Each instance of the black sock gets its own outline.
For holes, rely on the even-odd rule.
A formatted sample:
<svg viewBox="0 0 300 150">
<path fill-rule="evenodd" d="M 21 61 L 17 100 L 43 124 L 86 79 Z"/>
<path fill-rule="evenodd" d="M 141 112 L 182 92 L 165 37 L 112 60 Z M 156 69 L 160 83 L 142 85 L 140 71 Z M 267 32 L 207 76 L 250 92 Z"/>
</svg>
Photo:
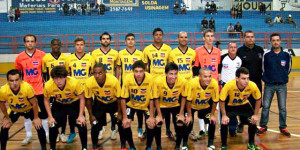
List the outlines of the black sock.
<svg viewBox="0 0 300 150">
<path fill-rule="evenodd" d="M 153 140 L 154 136 L 155 132 L 154 134 L 154 129 L 149 129 L 146 124 L 147 139 L 146 148 L 151 148 L 151 147 Z"/>
<path fill-rule="evenodd" d="M 252 125 L 254 124 L 249 123 L 248 129 L 249 139 L 249 144 L 254 144 L 254 141 L 256 129 L 256 125 Z"/>
<path fill-rule="evenodd" d="M 9 128 L 3 128 L 2 126 L 0 135 L 1 137 L 0 136 L 1 142 L 1 150 L 6 150 L 6 146 L 8 138 L 8 134 Z"/>
<path fill-rule="evenodd" d="M 91 131 L 91 135 L 93 148 L 97 148 L 98 146 L 98 137 L 100 129 L 102 129 L 102 127 L 99 122 L 95 125 L 92 125 Z"/>
<path fill-rule="evenodd" d="M 157 147 L 161 147 L 161 127 L 156 127 L 154 128 L 155 132 L 155 139 Z"/>
<path fill-rule="evenodd" d="M 126 134 L 124 129 L 122 125 L 122 122 L 120 121 L 116 124 L 118 125 L 119 137 L 120 135 L 121 148 L 126 148 Z"/>
<path fill-rule="evenodd" d="M 76 121 L 71 121 L 70 116 L 68 116 L 69 124 L 70 128 L 70 132 L 71 134 L 75 133 L 75 127 Z"/>
<path fill-rule="evenodd" d="M 221 125 L 221 136 L 222 146 L 227 146 L 227 141 L 228 129 L 228 125 Z"/>
<path fill-rule="evenodd" d="M 77 125 L 77 126 L 79 133 L 80 138 L 82 146 L 82 149 L 87 148 L 87 127 L 86 126 L 82 126 L 78 124 Z"/>
<path fill-rule="evenodd" d="M 36 130 L 38 134 L 38 137 L 41 147 L 42 150 L 46 150 L 46 134 L 44 129 L 43 128 L 42 126 L 41 128 Z"/>
<path fill-rule="evenodd" d="M 209 124 L 208 135 L 209 133 L 208 146 L 213 145 L 214 138 L 215 132 L 215 124 Z"/>
<path fill-rule="evenodd" d="M 58 128 L 56 124 L 54 127 L 49 127 L 49 133 L 50 145 L 50 149 L 51 149 L 55 150 L 56 148 L 56 141 L 58 134 Z"/>
<path fill-rule="evenodd" d="M 132 131 L 130 127 L 128 128 L 123 129 L 125 130 L 125 133 L 126 139 L 130 147 L 135 147 L 134 144 L 132 135 Z"/>
</svg>

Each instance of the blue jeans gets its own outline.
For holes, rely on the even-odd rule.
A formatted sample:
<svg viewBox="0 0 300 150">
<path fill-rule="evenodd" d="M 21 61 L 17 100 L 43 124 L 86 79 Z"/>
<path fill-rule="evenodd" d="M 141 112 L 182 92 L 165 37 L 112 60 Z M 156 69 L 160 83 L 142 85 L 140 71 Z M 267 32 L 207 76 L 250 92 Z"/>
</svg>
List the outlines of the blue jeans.
<svg viewBox="0 0 300 150">
<path fill-rule="evenodd" d="M 279 120 L 280 124 L 279 128 L 282 129 L 286 128 L 287 127 L 286 122 L 286 115 L 287 117 L 286 108 L 287 91 L 287 87 L 286 84 L 271 84 L 265 83 L 263 98 L 263 106 L 261 116 L 260 126 L 262 127 L 266 127 L 269 119 L 269 113 L 272 100 L 275 92 L 276 92 L 278 104 L 279 112 Z"/>
</svg>

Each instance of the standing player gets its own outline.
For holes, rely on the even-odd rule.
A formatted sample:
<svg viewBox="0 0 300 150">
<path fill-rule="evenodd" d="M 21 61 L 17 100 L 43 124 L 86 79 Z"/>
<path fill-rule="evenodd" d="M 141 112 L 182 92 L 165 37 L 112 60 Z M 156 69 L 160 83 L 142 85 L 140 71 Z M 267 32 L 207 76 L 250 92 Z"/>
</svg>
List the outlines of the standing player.
<svg viewBox="0 0 300 150">
<path fill-rule="evenodd" d="M 173 62 L 178 65 L 179 69 L 178 70 L 178 74 L 183 77 L 187 80 L 189 80 L 193 78 L 193 72 L 192 70 L 195 59 L 196 54 L 195 51 L 187 46 L 188 42 L 188 35 L 186 32 L 182 31 L 180 33 L 179 31 L 178 38 L 179 46 L 172 51 L 170 53 L 169 62 Z M 170 130 L 170 114 L 171 113 L 165 112 L 165 122 L 167 131 L 166 131 L 168 136 L 172 136 L 172 132 Z"/>
<path fill-rule="evenodd" d="M 96 150 L 98 146 L 98 138 L 99 132 L 102 128 L 102 127 L 106 125 L 106 113 L 113 113 L 113 118 L 110 119 L 115 124 L 117 123 L 117 119 L 114 114 L 118 112 L 119 107 L 118 106 L 121 89 L 118 79 L 114 76 L 110 74 L 106 74 L 105 66 L 101 62 L 100 64 L 96 63 L 93 68 L 93 76 L 87 79 L 85 89 L 85 97 L 87 100 L 87 108 L 89 113 L 90 121 L 92 126 L 91 133 L 93 149 Z M 115 128 L 112 132 L 111 139 L 116 140 L 116 135 Z M 124 145 L 126 143 L 121 143 Z"/>
<path fill-rule="evenodd" d="M 143 58 L 143 53 L 135 48 L 135 35 L 131 33 L 128 33 L 125 37 L 126 49 L 121 50 L 119 53 L 119 58 L 117 62 L 118 67 L 121 72 L 122 76 L 121 77 L 121 84 L 124 82 L 122 82 L 128 74 L 132 73 L 132 69 L 133 63 L 139 60 L 142 60 Z M 142 111 L 137 111 L 138 121 L 138 136 L 139 138 L 143 138 L 143 131 L 142 127 L 143 123 L 143 115 Z"/>
<path fill-rule="evenodd" d="M 155 28 L 153 31 L 153 35 L 154 43 L 146 47 L 143 52 L 144 56 L 143 61 L 148 67 L 149 74 L 150 73 L 153 77 L 154 79 L 159 76 L 161 76 L 165 74 L 165 67 L 167 63 L 169 58 L 169 53 L 172 51 L 171 47 L 163 43 L 163 30 L 160 28 Z"/>
<path fill-rule="evenodd" d="M 70 124 L 76 125 L 79 131 L 79 134 L 82 146 L 82 150 L 87 150 L 87 129 L 84 114 L 85 103 L 84 92 L 84 88 L 80 82 L 76 79 L 71 77 L 67 77 L 67 72 L 64 66 L 57 66 L 52 69 L 51 74 L 51 79 L 45 83 L 44 94 L 45 98 L 44 99 L 44 103 L 49 117 L 50 133 L 50 150 L 56 150 L 56 141 L 58 134 L 58 128 L 62 126 L 65 122 L 65 118 L 68 114 Z M 55 97 L 55 101 L 54 101 L 52 106 L 50 109 L 50 97 Z"/>
<path fill-rule="evenodd" d="M 222 145 L 221 150 L 227 150 L 227 145 L 228 125 L 229 121 L 239 115 L 241 122 L 247 122 L 249 127 L 248 128 L 249 139 L 247 147 L 248 147 L 248 150 L 260 150 L 260 148 L 254 143 L 254 139 L 256 130 L 256 124 L 259 118 L 258 115 L 261 103 L 261 94 L 258 88 L 255 83 L 249 80 L 249 72 L 247 68 L 241 66 L 236 72 L 236 78 L 226 83 L 221 92 L 220 97 L 220 106 L 222 113 L 221 137 L 222 141 Z M 252 106 L 249 100 L 251 94 L 256 100 L 255 106 Z M 228 96 L 228 103 L 224 103 Z"/>
<path fill-rule="evenodd" d="M 132 136 L 131 125 L 132 120 L 133 122 L 135 111 L 139 110 L 143 111 L 144 117 L 145 115 L 147 126 L 146 124 L 147 140 L 147 148 L 151 149 L 152 142 L 149 141 L 152 136 L 154 126 L 156 126 L 153 111 L 152 88 L 153 77 L 150 74 L 145 72 L 145 64 L 141 61 L 136 61 L 133 65 L 133 74 L 129 74 L 124 81 L 124 84 L 122 85 L 121 100 L 122 115 L 123 117 L 122 124 L 125 131 L 126 139 L 129 143 L 130 147 L 134 149 L 134 145 Z M 126 99 L 130 100 L 126 103 Z M 149 111 L 148 106 L 150 109 Z"/>
<path fill-rule="evenodd" d="M 242 47 L 238 48 L 237 55 L 241 58 L 242 62 L 242 67 L 246 67 L 249 71 L 250 79 L 250 81 L 253 81 L 258 87 L 261 92 L 262 90 L 262 81 L 261 83 L 262 77 L 262 63 L 263 55 L 264 51 L 263 48 L 255 44 L 255 35 L 253 31 L 252 31 L 249 30 L 244 33 L 244 44 Z M 239 126 L 238 124 L 237 132 L 242 133 L 243 131 L 243 124 L 245 123 L 240 122 Z M 255 105 L 255 100 L 252 96 L 248 98 L 252 104 L 253 105 Z"/>
<path fill-rule="evenodd" d="M 84 87 L 86 82 L 86 80 L 90 75 L 91 68 L 93 61 L 92 63 L 92 59 L 90 55 L 85 53 L 85 39 L 84 41 L 83 37 L 76 37 L 75 42 L 74 40 L 75 46 L 75 53 L 69 56 L 66 64 L 66 68 L 71 76 L 78 80 L 79 84 Z M 69 119 L 70 130 L 70 134 L 67 142 L 70 143 L 73 141 L 76 136 L 75 129 L 75 124 L 72 124 L 71 120 Z"/>
<path fill-rule="evenodd" d="M 195 71 L 196 70 L 194 74 L 198 74 L 198 72 L 199 68 L 197 68 L 198 67 L 202 68 L 204 67 L 209 68 L 212 72 L 212 77 L 217 81 L 219 81 L 218 66 L 220 63 L 221 58 L 221 54 L 220 49 L 217 48 L 213 46 L 214 38 L 214 33 L 212 30 L 208 29 L 203 34 L 203 38 L 205 42 L 206 43 L 202 46 L 195 49 L 196 53 L 195 63 L 194 66 L 196 67 Z M 198 139 L 201 139 L 203 137 L 204 133 L 203 131 L 205 131 L 204 124 L 203 120 L 199 120 L 200 131 L 198 137 Z M 197 138 L 193 135 L 195 134 L 191 134 L 192 139 L 196 139 Z"/>
<path fill-rule="evenodd" d="M 154 83 L 153 90 L 153 97 L 155 101 L 155 105 L 159 110 L 160 108 L 161 113 L 157 113 L 160 118 L 159 114 L 162 114 L 163 118 L 164 118 L 166 114 L 172 114 L 172 118 L 176 134 L 176 144 L 175 149 L 179 149 L 183 136 L 184 130 L 186 130 L 186 127 L 182 125 L 178 126 L 176 121 L 178 121 L 176 117 L 180 112 L 184 112 L 186 97 L 187 96 L 186 91 L 186 86 L 187 80 L 182 77 L 178 75 L 178 66 L 174 63 L 169 63 L 168 65 L 167 63 L 165 70 L 166 76 L 162 76 L 157 78 Z M 160 142 L 161 140 L 161 127 L 155 127 L 154 134 L 156 142 Z M 183 149 L 187 149 L 187 143 L 184 143 L 182 150 Z M 181 118 L 182 123 L 184 120 L 184 118 Z"/>
<path fill-rule="evenodd" d="M 228 53 L 221 56 L 221 62 L 219 67 L 220 77 L 220 83 L 223 88 L 225 84 L 231 80 L 235 79 L 235 73 L 237 69 L 241 67 L 242 63 L 241 59 L 236 55 L 237 51 L 237 43 L 233 42 L 230 42 L 228 45 Z M 237 118 L 232 118 L 229 123 L 229 130 L 230 136 L 235 137 L 236 135 L 236 130 L 238 123 Z M 219 109 L 219 123 L 221 126 L 221 112 Z"/>
<path fill-rule="evenodd" d="M 43 75 L 44 81 L 48 81 L 50 78 L 50 73 L 53 67 L 58 66 L 58 65 L 65 66 L 66 65 L 67 57 L 68 56 L 60 52 L 61 45 L 61 41 L 58 39 L 53 39 L 51 42 L 51 46 L 52 52 L 45 55 L 42 60 L 43 61 L 42 68 Z M 67 140 L 65 133 L 66 124 L 65 123 L 62 127 L 61 135 L 58 136 L 57 141 L 58 142 L 60 138 L 61 140 L 64 144 Z M 50 100 L 52 104 L 52 101 L 56 98 L 50 98 L 53 100 Z M 67 117 L 65 120 L 67 121 Z"/>
<path fill-rule="evenodd" d="M 192 131 L 193 127 L 193 122 L 194 114 L 197 110 L 199 119 L 204 119 L 205 124 L 209 124 L 208 133 L 208 145 L 207 143 L 208 150 L 213 150 L 216 148 L 213 144 L 215 134 L 215 130 L 216 118 L 214 114 L 216 109 L 217 104 L 219 100 L 219 89 L 218 82 L 214 79 L 212 77 L 212 71 L 206 67 L 202 68 L 201 68 L 199 72 L 199 76 L 191 80 L 190 81 L 187 88 L 188 89 L 187 104 L 187 110 L 188 116 L 187 123 L 191 122 L 191 123 L 188 127 L 189 133 Z M 187 142 L 187 135 L 186 134 L 185 141 L 183 142 Z"/>
<path fill-rule="evenodd" d="M 38 116 L 38 103 L 33 89 L 31 85 L 26 82 L 22 81 L 21 76 L 21 72 L 15 69 L 11 69 L 7 74 L 7 79 L 8 83 L 1 87 L 0 92 L 0 107 L 2 112 L 4 116 L 2 123 L 0 138 L 1 138 L 1 150 L 6 150 L 6 146 L 8 138 L 8 132 L 13 123 L 17 121 L 20 116 L 24 116 L 24 118 L 28 118 L 32 120 L 35 127 L 38 133 L 38 137 L 41 145 L 41 150 L 46 150 L 46 137 L 45 132 L 42 126 L 42 123 Z M 7 101 L 11 111 L 8 115 L 8 113 L 5 104 Z"/>
<path fill-rule="evenodd" d="M 42 51 L 35 48 L 37 40 L 35 35 L 29 34 L 28 34 L 24 36 L 24 44 L 26 48 L 26 50 L 22 52 L 16 57 L 15 64 L 15 68 L 21 71 L 23 80 L 29 83 L 33 88 L 37 98 L 40 111 L 39 113 L 39 117 L 42 121 L 42 124 L 46 134 L 47 141 L 49 141 L 49 129 L 48 124 L 47 113 L 43 104 L 43 98 L 44 100 L 43 92 L 43 88 L 42 67 L 42 58 L 44 57 L 45 53 Z M 30 119 L 28 118 L 29 119 L 25 119 L 24 123 L 26 132 L 26 136 L 24 140 L 22 141 L 22 145 L 26 145 L 30 143 L 31 142 L 32 134 L 32 123 Z"/>
</svg>

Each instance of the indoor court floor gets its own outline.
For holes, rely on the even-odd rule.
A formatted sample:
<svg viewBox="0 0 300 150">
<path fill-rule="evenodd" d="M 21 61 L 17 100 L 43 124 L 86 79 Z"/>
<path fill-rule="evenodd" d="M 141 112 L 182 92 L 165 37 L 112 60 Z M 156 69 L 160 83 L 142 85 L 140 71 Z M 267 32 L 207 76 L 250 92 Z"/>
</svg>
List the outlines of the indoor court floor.
<svg viewBox="0 0 300 150">
<path fill-rule="evenodd" d="M 270 118 L 268 126 L 268 132 L 260 137 L 256 136 L 255 139 L 256 144 L 264 150 L 296 150 L 300 148 L 296 145 L 300 143 L 300 72 L 291 72 L 288 87 L 287 112 L 287 121 L 288 129 L 293 135 L 289 138 L 284 136 L 279 133 L 279 121 L 277 101 L 277 97 L 275 95 L 274 97 L 270 111 Z M 12 127 L 9 132 L 9 139 L 7 149 L 10 150 L 39 150 L 40 147 L 36 132 L 33 128 L 33 138 L 32 143 L 26 146 L 20 146 L 25 134 L 24 124 L 22 116 L 20 118 Z M 248 140 L 247 129 L 246 125 L 243 133 L 238 133 L 237 137 L 229 137 L 228 142 L 228 150 L 243 150 L 248 149 L 246 145 Z M 99 140 L 99 144 L 102 145 L 100 149 L 107 150 L 115 150 L 120 149 L 120 141 L 118 136 L 117 140 L 110 140 L 110 123 L 107 124 L 109 125 L 105 127 L 106 131 L 103 140 Z M 78 133 L 74 142 L 69 144 L 67 143 L 57 143 L 57 148 L 61 150 L 80 150 L 81 148 L 79 137 Z M 135 144 L 137 150 L 141 150 L 145 149 L 146 140 L 140 140 L 137 136 L 137 120 L 136 118 L 132 125 L 133 136 Z M 168 139 L 165 133 L 165 126 L 163 126 L 162 131 L 162 145 L 163 149 L 169 150 L 174 149 L 175 145 L 175 141 Z M 207 139 L 207 135 L 204 140 L 193 141 L 189 140 L 189 149 L 206 149 Z M 215 144 L 217 150 L 221 147 L 221 141 L 219 129 L 217 125 L 215 135 L 216 133 Z M 91 127 L 88 121 L 88 141 L 89 149 L 91 149 L 91 140 L 90 131 Z M 194 125 L 194 130 L 197 134 L 199 132 L 199 128 L 198 119 Z M 3 75 L 0 80 L 0 86 L 7 82 Z M 152 148 L 156 150 L 156 145 L 154 141 L 153 142 Z M 66 134 L 70 133 L 69 132 L 67 124 Z M 0 118 L 4 118 L 1 112 L 0 114 Z M 173 126 L 171 122 L 171 127 L 174 134 Z"/>
</svg>

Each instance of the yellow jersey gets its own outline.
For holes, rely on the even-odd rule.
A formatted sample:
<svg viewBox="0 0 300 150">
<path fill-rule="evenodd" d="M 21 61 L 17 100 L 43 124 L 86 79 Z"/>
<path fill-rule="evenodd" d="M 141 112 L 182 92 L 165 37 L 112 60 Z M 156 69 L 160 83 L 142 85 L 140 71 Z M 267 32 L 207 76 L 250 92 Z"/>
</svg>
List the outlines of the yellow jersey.
<svg viewBox="0 0 300 150">
<path fill-rule="evenodd" d="M 185 78 L 185 79 L 189 80 L 193 78 L 193 70 L 192 72 L 193 63 L 195 60 L 196 54 L 194 50 L 188 47 L 185 53 L 183 53 L 181 49 L 179 47 L 170 52 L 169 61 L 169 62 L 173 62 L 178 65 L 179 70 L 178 74 Z"/>
<path fill-rule="evenodd" d="M 200 84 L 200 80 L 199 77 L 196 77 L 191 80 L 190 81 L 188 85 L 188 92 L 187 101 L 191 101 L 191 105 L 192 109 L 199 110 L 206 109 L 210 107 L 209 101 L 211 98 L 213 102 L 218 102 L 219 100 L 219 89 L 218 82 L 214 79 L 212 79 L 210 83 L 206 88 L 207 89 L 203 89 Z"/>
<path fill-rule="evenodd" d="M 51 75 L 50 74 L 53 67 L 58 66 L 66 66 L 66 62 L 68 57 L 66 54 L 62 53 L 60 54 L 58 58 L 56 58 L 51 54 L 53 53 L 49 53 L 45 55 L 42 60 L 42 71 L 43 73 L 47 73 L 51 79 Z"/>
<path fill-rule="evenodd" d="M 126 49 L 124 49 L 119 52 L 119 59 L 117 61 L 117 65 L 122 67 L 122 72 L 121 70 L 122 76 L 121 80 L 125 79 L 125 77 L 129 74 L 133 72 L 132 69 L 133 63 L 139 60 L 142 60 L 143 57 L 143 53 L 140 51 L 136 49 L 132 54 Z"/>
<path fill-rule="evenodd" d="M 108 73 L 114 75 L 115 71 L 115 65 L 117 64 L 115 64 L 118 59 L 119 55 L 118 57 L 118 52 L 116 50 L 112 49 L 111 49 L 106 53 L 105 53 L 100 49 L 102 48 L 98 48 L 98 49 L 93 50 L 91 54 L 91 55 L 93 58 L 93 59 L 96 63 L 100 63 L 104 64 L 105 68 L 107 72 Z"/>
<path fill-rule="evenodd" d="M 96 80 L 94 76 L 91 77 L 87 79 L 85 87 L 85 97 L 87 98 L 91 98 L 94 96 L 99 101 L 105 104 L 111 103 L 114 102 L 120 97 L 121 89 L 118 79 L 114 76 L 110 74 L 106 74 L 106 79 L 104 84 L 101 88 L 99 85 Z"/>
<path fill-rule="evenodd" d="M 55 97 L 55 101 L 59 103 L 65 104 L 69 104 L 73 102 L 79 100 L 78 95 L 82 94 L 84 91 L 84 87 L 80 84 L 78 80 L 72 77 L 67 76 L 65 85 L 63 89 L 58 88 L 53 79 L 51 79 L 45 83 L 44 92 L 44 96 L 48 98 L 53 97 Z"/>
<path fill-rule="evenodd" d="M 35 94 L 32 86 L 28 83 L 24 81 L 21 81 L 20 86 L 18 93 L 14 93 L 11 89 L 8 83 L 7 83 L 0 88 L 0 101 L 3 102 L 8 102 L 8 105 L 11 110 L 15 112 L 21 112 L 19 113 L 30 111 L 28 110 L 32 109 L 32 104 L 31 106 L 30 100 L 35 97 Z"/>
<path fill-rule="evenodd" d="M 82 58 L 78 58 L 76 54 L 76 52 L 68 57 L 67 64 L 67 70 L 70 74 L 70 75 L 76 79 L 78 79 L 81 85 L 84 86 L 85 84 L 86 79 L 90 76 L 91 68 L 93 64 L 92 57 L 88 54 L 85 53 L 83 57 Z"/>
<path fill-rule="evenodd" d="M 261 98 L 261 94 L 257 86 L 254 82 L 250 81 L 249 80 L 248 86 L 244 88 L 245 89 L 241 91 L 237 86 L 237 82 L 236 79 L 233 79 L 225 84 L 221 91 L 220 98 L 221 101 L 225 101 L 228 95 L 229 97 L 228 106 L 238 106 L 243 105 L 249 103 L 248 97 L 249 99 L 250 95 L 252 95 L 254 99 L 258 100 Z"/>
<path fill-rule="evenodd" d="M 121 96 L 124 99 L 129 99 L 129 102 L 127 102 L 127 106 L 135 109 L 142 110 L 148 110 L 148 106 L 150 101 L 152 98 L 152 84 L 153 82 L 152 77 L 149 73 L 145 72 L 145 75 L 143 80 L 141 84 L 139 84 L 137 83 L 133 73 L 129 74 L 125 79 L 122 87 Z"/>
<path fill-rule="evenodd" d="M 170 108 L 180 106 L 179 99 L 180 95 L 183 97 L 187 97 L 186 90 L 186 88 L 185 90 L 187 80 L 180 76 L 178 76 L 173 87 L 169 87 L 169 86 L 167 83 L 166 76 L 161 76 L 156 79 L 153 86 L 153 98 L 155 99 L 159 99 L 160 107 L 163 108 Z"/>
<path fill-rule="evenodd" d="M 151 44 L 144 49 L 143 53 L 144 55 L 143 62 L 148 64 L 150 74 L 155 78 L 159 76 L 165 75 L 165 67 L 168 61 L 169 55 L 172 49 L 171 48 L 171 47 L 165 44 L 163 44 L 160 48 L 156 48 L 153 44 Z"/>
</svg>

